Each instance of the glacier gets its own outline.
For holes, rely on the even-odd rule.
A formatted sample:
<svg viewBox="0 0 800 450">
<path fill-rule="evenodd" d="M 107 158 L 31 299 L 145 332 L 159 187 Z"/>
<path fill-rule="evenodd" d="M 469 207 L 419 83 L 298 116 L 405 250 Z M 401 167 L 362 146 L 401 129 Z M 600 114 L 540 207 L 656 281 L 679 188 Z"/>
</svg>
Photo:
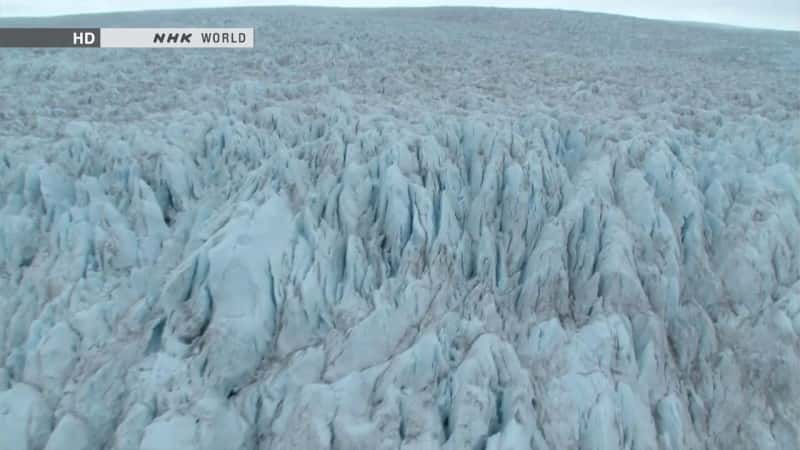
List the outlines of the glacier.
<svg viewBox="0 0 800 450">
<path fill-rule="evenodd" d="M 800 449 L 800 34 L 557 11 L 453 8 L 403 9 L 240 8 L 0 20 L 1 26 L 255 26 L 255 50 L 6 49 L 0 52 L 0 436 L 0 450 L 358 450 L 543 450 Z"/>
</svg>

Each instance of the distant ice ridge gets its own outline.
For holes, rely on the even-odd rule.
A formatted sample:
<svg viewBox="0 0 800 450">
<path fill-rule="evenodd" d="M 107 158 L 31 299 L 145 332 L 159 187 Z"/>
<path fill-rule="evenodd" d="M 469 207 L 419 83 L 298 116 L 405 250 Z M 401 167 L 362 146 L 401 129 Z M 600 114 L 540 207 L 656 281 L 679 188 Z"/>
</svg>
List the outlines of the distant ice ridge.
<svg viewBox="0 0 800 450">
<path fill-rule="evenodd" d="M 0 450 L 135 450 L 578 449 L 583 450 L 800 449 L 800 107 L 798 34 L 727 30 L 576 13 L 438 9 L 411 11 L 247 9 L 98 17 L 116 25 L 201 24 L 256 24 L 257 49 L 250 52 L 2 52 L 0 116 Z M 32 81 L 11 88 L 11 79 Z"/>
</svg>

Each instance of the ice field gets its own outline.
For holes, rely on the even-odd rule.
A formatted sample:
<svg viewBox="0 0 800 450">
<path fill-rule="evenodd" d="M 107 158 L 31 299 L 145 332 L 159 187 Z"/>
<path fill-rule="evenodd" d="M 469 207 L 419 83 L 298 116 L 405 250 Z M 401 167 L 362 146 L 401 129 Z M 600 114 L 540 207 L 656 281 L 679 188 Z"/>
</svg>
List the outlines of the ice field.
<svg viewBox="0 0 800 450">
<path fill-rule="evenodd" d="M 0 450 L 545 450 L 800 449 L 800 33 L 653 21 L 606 15 L 539 10 L 447 9 L 371 10 L 296 8 L 256 8 L 0 20 L 0 26 L 255 27 L 255 50 L 3 49 L 0 53 Z"/>
</svg>

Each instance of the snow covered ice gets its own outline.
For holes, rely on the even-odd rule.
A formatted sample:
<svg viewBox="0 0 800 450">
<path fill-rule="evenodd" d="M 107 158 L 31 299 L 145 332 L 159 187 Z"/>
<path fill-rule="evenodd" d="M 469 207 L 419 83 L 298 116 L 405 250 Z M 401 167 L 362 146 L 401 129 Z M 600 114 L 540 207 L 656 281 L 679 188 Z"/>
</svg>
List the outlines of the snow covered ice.
<svg viewBox="0 0 800 450">
<path fill-rule="evenodd" d="M 673 23 L 582 13 L 477 9 L 362 10 L 271 8 L 146 13 L 0 21 L 1 26 L 255 26 L 255 50 L 2 50 L 0 59 L 0 450 L 373 450 L 560 450 L 800 449 L 800 34 Z"/>
</svg>

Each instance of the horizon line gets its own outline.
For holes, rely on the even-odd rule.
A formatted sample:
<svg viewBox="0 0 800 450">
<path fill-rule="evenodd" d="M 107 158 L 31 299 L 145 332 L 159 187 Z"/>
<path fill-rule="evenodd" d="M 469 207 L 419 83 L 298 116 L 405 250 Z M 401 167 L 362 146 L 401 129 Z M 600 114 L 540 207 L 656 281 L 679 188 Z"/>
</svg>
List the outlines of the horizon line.
<svg viewBox="0 0 800 450">
<path fill-rule="evenodd" d="M 564 8 L 488 5 L 410 5 L 404 6 L 388 5 L 366 6 L 278 4 L 276 5 L 241 5 L 174 7 L 153 9 L 148 8 L 140 9 L 94 10 L 72 13 L 63 13 L 32 15 L 12 15 L 6 16 L 0 15 L 0 21 L 11 19 L 19 20 L 32 19 L 53 19 L 86 16 L 140 13 L 175 12 L 184 11 L 200 11 L 246 9 L 294 8 L 315 9 L 372 10 L 435 9 L 494 9 L 515 11 L 552 11 L 585 14 L 594 14 L 630 18 L 641 20 L 656 21 L 671 23 L 759 31 L 800 32 L 800 25 L 796 28 L 787 28 L 775 26 L 771 27 L 699 20 L 670 18 L 614 12 Z"/>
</svg>

